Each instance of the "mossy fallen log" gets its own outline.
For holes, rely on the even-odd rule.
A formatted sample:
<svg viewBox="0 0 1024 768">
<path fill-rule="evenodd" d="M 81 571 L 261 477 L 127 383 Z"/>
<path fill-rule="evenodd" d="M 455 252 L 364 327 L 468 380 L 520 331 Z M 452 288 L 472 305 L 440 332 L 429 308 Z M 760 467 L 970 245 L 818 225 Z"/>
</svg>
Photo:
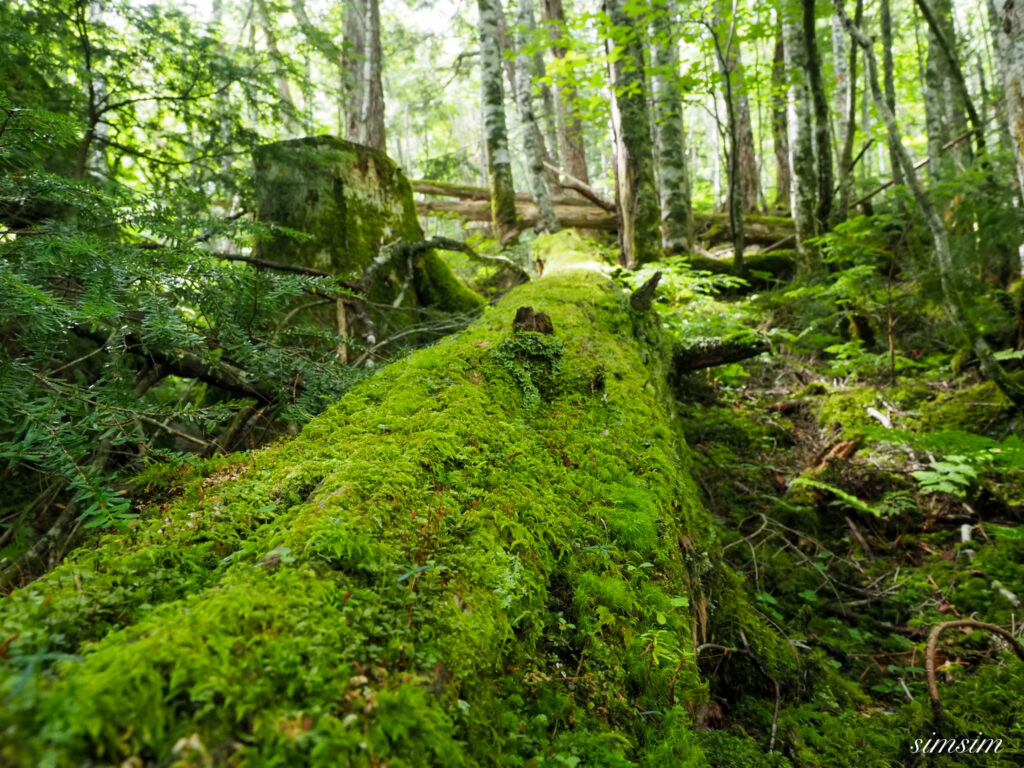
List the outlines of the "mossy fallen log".
<svg viewBox="0 0 1024 768">
<path fill-rule="evenodd" d="M 175 479 L 174 497 L 132 527 L 74 554 L 50 574 L 0 600 L 0 764 L 7 766 L 211 766 L 706 765 L 691 720 L 706 696 L 695 653 L 699 643 L 742 644 L 775 681 L 796 679 L 792 648 L 762 624 L 720 558 L 712 521 L 701 507 L 668 390 L 673 348 L 650 312 L 637 311 L 580 238 L 565 232 L 534 244 L 547 265 L 543 279 L 518 287 L 463 332 L 399 361 L 358 386 L 288 442 L 208 463 Z M 552 334 L 513 329 L 513 319 L 525 305 L 547 314 Z"/>
<path fill-rule="evenodd" d="M 411 181 L 413 191 L 432 197 L 449 197 L 457 200 L 417 200 L 416 206 L 417 213 L 422 216 L 453 214 L 467 221 L 488 221 L 490 216 L 490 192 L 485 188 L 450 184 L 428 180 Z M 552 199 L 556 216 L 563 227 L 575 227 L 599 231 L 615 231 L 617 227 L 616 216 L 605 208 L 580 198 L 558 197 Z M 746 242 L 750 245 L 768 246 L 777 245 L 793 235 L 795 226 L 789 217 L 749 214 L 744 217 Z M 696 238 L 709 246 L 730 242 L 732 237 L 728 214 L 719 212 L 704 212 L 694 211 L 694 223 Z M 528 194 L 519 192 L 516 196 L 517 217 L 528 226 L 539 222 L 539 212 Z"/>
</svg>

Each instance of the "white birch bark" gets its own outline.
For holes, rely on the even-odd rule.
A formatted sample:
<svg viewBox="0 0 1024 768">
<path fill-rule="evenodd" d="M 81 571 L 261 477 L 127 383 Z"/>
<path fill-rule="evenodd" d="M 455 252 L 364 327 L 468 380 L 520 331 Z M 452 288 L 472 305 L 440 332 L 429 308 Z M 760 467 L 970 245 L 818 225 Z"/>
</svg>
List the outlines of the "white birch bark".
<svg viewBox="0 0 1024 768">
<path fill-rule="evenodd" d="M 523 142 L 527 175 L 533 197 L 539 211 L 541 227 L 548 232 L 555 232 L 560 228 L 553 207 L 544 166 L 544 149 L 541 131 L 533 108 L 532 85 L 533 59 L 525 49 L 534 28 L 534 12 L 532 0 L 519 0 L 517 15 L 516 44 L 517 49 L 515 75 L 517 81 L 515 89 L 517 106 L 523 128 Z"/>
<path fill-rule="evenodd" d="M 500 23 L 501 9 L 500 0 L 477 0 L 478 10 L 478 27 L 480 46 L 482 102 L 484 129 L 488 160 L 488 179 L 491 192 L 492 219 L 495 237 L 502 239 L 515 228 L 516 214 L 510 152 L 508 146 L 506 117 L 505 113 Z"/>
<path fill-rule="evenodd" d="M 782 0 L 785 59 L 789 81 L 787 100 L 787 115 L 790 156 L 791 203 L 796 232 L 796 248 L 801 257 L 807 257 L 806 241 L 816 235 L 815 210 L 815 192 L 817 184 L 812 116 L 811 94 L 806 76 L 807 52 L 803 30 L 802 6 L 793 0 Z"/>
<path fill-rule="evenodd" d="M 692 250 L 692 217 L 681 94 L 676 83 L 679 66 L 676 0 L 664 0 L 656 7 L 651 30 L 654 73 L 652 80 L 655 110 L 655 135 L 662 222 L 663 245 L 667 253 L 674 255 Z"/>
</svg>

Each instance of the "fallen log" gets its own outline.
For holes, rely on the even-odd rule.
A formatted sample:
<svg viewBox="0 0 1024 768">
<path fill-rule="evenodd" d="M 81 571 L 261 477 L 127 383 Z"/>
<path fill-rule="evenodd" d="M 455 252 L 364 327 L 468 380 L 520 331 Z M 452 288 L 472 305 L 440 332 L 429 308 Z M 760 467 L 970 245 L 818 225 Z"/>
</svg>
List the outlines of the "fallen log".
<svg viewBox="0 0 1024 768">
<path fill-rule="evenodd" d="M 743 334 L 732 338 L 703 340 L 692 345 L 677 347 L 673 354 L 672 365 L 675 375 L 679 376 L 715 366 L 739 362 L 754 357 L 770 350 L 770 344 L 767 339 L 755 334 Z"/>
<path fill-rule="evenodd" d="M 739 579 L 724 565 L 714 523 L 701 506 L 668 391 L 670 344 L 651 312 L 633 309 L 591 247 L 568 231 L 533 243 L 547 267 L 542 278 L 514 289 L 464 332 L 394 363 L 352 390 L 288 442 L 164 476 L 175 479 L 170 501 L 0 602 L 0 765 L 434 766 L 539 764 L 587 753 L 590 765 L 705 765 L 692 715 L 708 697 L 695 654 L 700 642 L 746 648 L 774 680 L 795 688 L 799 679 L 793 648 L 756 614 Z M 550 315 L 552 334 L 511 328 L 524 305 Z"/>
<path fill-rule="evenodd" d="M 488 190 L 474 187 L 437 187 L 435 182 L 412 182 L 413 190 L 421 193 L 460 198 L 456 200 L 417 200 L 416 205 L 417 213 L 422 216 L 454 214 L 467 221 L 490 221 L 491 215 Z M 562 226 L 611 232 L 617 229 L 616 217 L 606 209 L 585 200 L 558 197 L 553 200 L 556 217 Z M 749 214 L 744 217 L 746 229 L 746 241 L 749 245 L 762 246 L 774 245 L 794 232 L 794 226 L 790 218 Z M 732 241 L 728 215 L 720 212 L 694 212 L 694 222 L 697 238 L 708 247 Z M 539 222 L 539 213 L 529 195 L 518 193 L 516 197 L 517 216 L 525 224 L 531 226 Z"/>
<path fill-rule="evenodd" d="M 593 205 L 566 205 L 559 203 L 553 205 L 556 217 L 563 227 L 571 227 L 604 231 L 614 231 L 617 225 L 615 216 Z M 456 214 L 465 221 L 490 221 L 491 217 L 490 204 L 488 200 L 467 199 L 455 201 L 417 201 L 416 205 L 417 213 L 423 216 L 442 214 Z M 516 200 L 517 216 L 522 223 L 533 226 L 540 221 L 539 211 L 534 203 Z"/>
</svg>

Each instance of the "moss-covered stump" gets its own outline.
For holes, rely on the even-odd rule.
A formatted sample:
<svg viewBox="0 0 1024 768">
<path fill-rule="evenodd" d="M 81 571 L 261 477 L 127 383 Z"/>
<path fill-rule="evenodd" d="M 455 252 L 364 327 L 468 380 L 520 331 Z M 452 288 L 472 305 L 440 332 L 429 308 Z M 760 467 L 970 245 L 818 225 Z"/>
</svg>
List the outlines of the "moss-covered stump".
<svg viewBox="0 0 1024 768">
<path fill-rule="evenodd" d="M 361 276 L 378 260 L 366 297 L 376 303 L 391 304 L 398 300 L 401 306 L 431 306 L 451 313 L 477 310 L 483 300 L 463 285 L 434 250 L 419 251 L 413 259 L 405 259 L 394 244 L 421 242 L 424 238 L 417 216 L 409 182 L 391 159 L 375 149 L 328 136 L 319 136 L 278 142 L 258 147 L 254 152 L 257 217 L 262 221 L 307 234 L 308 238 L 297 238 L 284 230 L 259 246 L 261 257 L 276 261 L 305 266 L 335 274 Z"/>
<path fill-rule="evenodd" d="M 547 265 L 543 279 L 516 289 L 461 334 L 409 356 L 358 386 L 289 442 L 211 463 L 182 484 L 178 497 L 127 532 L 109 535 L 97 549 L 77 551 L 48 576 L 0 600 L 0 764 L 7 766 L 208 766 L 706 765 L 690 722 L 706 694 L 696 666 L 695 645 L 708 639 L 735 644 L 745 637 L 772 674 L 783 680 L 790 647 L 761 628 L 731 575 L 719 566 L 712 524 L 700 505 L 665 383 L 672 349 L 650 315 L 637 313 L 577 236 L 564 233 L 538 241 Z M 514 315 L 526 304 L 549 314 L 554 334 L 512 329 Z"/>
</svg>

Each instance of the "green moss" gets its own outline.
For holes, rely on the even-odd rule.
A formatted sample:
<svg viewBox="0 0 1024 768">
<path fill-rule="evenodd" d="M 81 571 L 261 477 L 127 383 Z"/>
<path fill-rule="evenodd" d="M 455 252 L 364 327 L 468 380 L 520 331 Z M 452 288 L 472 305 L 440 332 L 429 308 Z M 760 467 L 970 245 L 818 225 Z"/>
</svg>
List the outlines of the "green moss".
<svg viewBox="0 0 1024 768">
<path fill-rule="evenodd" d="M 663 729 L 661 717 L 641 713 L 696 707 L 706 695 L 693 659 L 691 603 L 711 574 L 712 526 L 696 498 L 686 446 L 677 438 L 666 380 L 670 346 L 647 321 L 635 317 L 582 240 L 566 233 L 539 243 L 549 250 L 546 278 L 518 289 L 463 332 L 383 370 L 351 392 L 287 443 L 222 461 L 205 476 L 192 476 L 171 505 L 130 531 L 111 535 L 92 551 L 75 552 L 51 574 L 0 602 L 0 638 L 11 638 L 0 664 L 0 761 L 8 765 L 108 765 L 130 760 L 245 765 L 480 765 L 548 764 L 625 765 L 655 753 L 699 755 L 684 716 Z M 552 315 L 555 338 L 512 333 L 514 311 L 526 303 Z M 530 403 L 521 382 L 502 363 L 502 356 L 525 372 L 540 398 Z M 715 600 L 741 602 L 728 578 L 715 589 Z M 591 386 L 598 365 L 603 366 L 603 387 Z"/>
</svg>

